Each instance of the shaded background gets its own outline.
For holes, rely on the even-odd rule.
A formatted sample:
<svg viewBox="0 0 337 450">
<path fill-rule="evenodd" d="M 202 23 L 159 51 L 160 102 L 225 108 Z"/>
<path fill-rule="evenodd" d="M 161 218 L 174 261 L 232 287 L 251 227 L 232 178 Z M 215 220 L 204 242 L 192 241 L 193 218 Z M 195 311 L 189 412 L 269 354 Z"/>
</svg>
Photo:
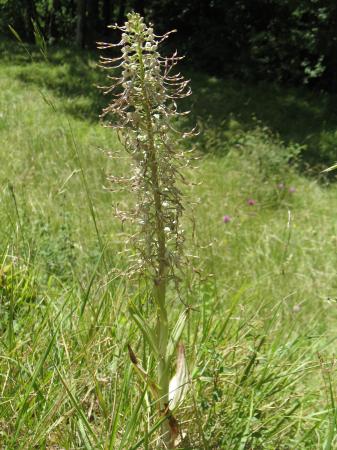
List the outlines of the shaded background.
<svg viewBox="0 0 337 450">
<path fill-rule="evenodd" d="M 136 10 L 155 23 L 157 30 L 162 31 L 177 28 L 179 33 L 174 37 L 180 49 L 188 55 L 188 60 L 200 69 L 217 74 L 230 74 L 244 79 L 255 80 L 268 79 L 294 84 L 305 83 L 332 91 L 337 90 L 337 2 L 330 0 L 130 0 L 0 0 L 0 30 L 4 33 L 8 33 L 10 24 L 26 41 L 34 41 L 34 28 L 32 19 L 50 43 L 75 43 L 81 47 L 92 47 L 97 39 L 105 37 L 107 25 L 115 22 L 122 23 L 128 11 Z"/>
<path fill-rule="evenodd" d="M 168 53 L 177 48 L 180 54 L 186 55 L 184 73 L 192 78 L 193 98 L 194 105 L 187 106 L 198 113 L 191 120 L 201 122 L 202 131 L 197 144 L 202 151 L 225 154 L 237 138 L 237 125 L 245 130 L 255 127 L 257 122 L 266 126 L 286 143 L 295 143 L 301 147 L 297 153 L 301 167 L 317 176 L 321 170 L 337 161 L 337 2 L 330 0 L 23 0 L 0 0 L 0 33 L 4 38 L 0 44 L 0 58 L 16 61 L 18 65 L 17 77 L 26 82 L 45 86 L 68 98 L 78 99 L 85 94 L 87 99 L 82 106 L 79 102 L 72 104 L 73 114 L 90 117 L 95 121 L 105 101 L 92 85 L 99 83 L 100 75 L 91 70 L 98 57 L 95 47 L 98 40 L 118 41 L 119 33 L 107 28 L 109 24 L 124 22 L 128 11 L 135 10 L 155 25 L 155 29 L 159 34 L 172 29 L 178 29 L 165 44 L 161 51 Z M 46 43 L 49 61 L 55 68 L 54 73 L 40 65 L 36 71 L 25 70 L 27 57 L 14 40 L 13 29 L 25 43 L 40 44 L 35 48 L 30 45 L 30 51 L 38 62 L 39 48 Z"/>
</svg>

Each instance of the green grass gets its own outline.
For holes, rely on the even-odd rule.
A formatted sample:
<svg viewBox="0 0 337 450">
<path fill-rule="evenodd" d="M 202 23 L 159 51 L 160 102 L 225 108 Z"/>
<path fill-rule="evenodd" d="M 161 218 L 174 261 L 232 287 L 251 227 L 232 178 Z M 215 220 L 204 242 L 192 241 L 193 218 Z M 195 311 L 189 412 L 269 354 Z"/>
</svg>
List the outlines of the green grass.
<svg viewBox="0 0 337 450">
<path fill-rule="evenodd" d="M 323 96 L 317 99 L 311 93 L 266 86 L 243 86 L 236 82 L 219 80 L 191 73 L 194 91 L 193 114 L 204 132 L 196 143 L 201 157 L 185 174 L 196 184 L 186 193 L 188 241 L 188 252 L 194 255 L 193 267 L 182 287 L 183 300 L 193 307 L 184 337 L 193 382 L 183 409 L 178 413 L 186 436 L 181 449 L 332 449 L 336 447 L 335 364 L 337 229 L 335 221 L 337 206 L 337 188 L 317 183 L 318 173 L 309 179 L 287 166 L 306 142 L 324 135 L 328 121 L 330 137 L 337 129 L 334 116 L 327 113 L 334 100 Z M 118 195 L 103 189 L 107 173 L 126 170 L 122 162 L 107 158 L 100 149 L 114 151 L 120 146 L 113 132 L 100 126 L 97 117 L 106 99 L 100 97 L 94 85 L 105 82 L 102 74 L 95 67 L 95 55 L 74 53 L 60 49 L 50 53 L 48 62 L 34 53 L 32 62 L 24 52 L 3 43 L 0 65 L 0 247 L 1 251 L 0 294 L 0 444 L 5 449 L 154 449 L 158 422 L 156 407 L 133 373 L 126 350 L 130 342 L 143 364 L 153 370 L 153 364 L 127 312 L 128 300 L 136 299 L 146 315 L 146 295 L 115 273 L 127 263 L 120 252 L 125 248 L 123 228 L 113 215 L 113 202 L 128 203 L 128 195 Z M 178 299 L 171 298 L 173 316 L 181 310 Z M 231 215 L 230 223 L 223 223 L 223 215 Z M 194 209 L 195 225 L 188 219 Z M 247 205 L 249 197 L 257 201 L 255 205 Z M 285 184 L 285 190 L 277 189 L 280 182 Z"/>
</svg>

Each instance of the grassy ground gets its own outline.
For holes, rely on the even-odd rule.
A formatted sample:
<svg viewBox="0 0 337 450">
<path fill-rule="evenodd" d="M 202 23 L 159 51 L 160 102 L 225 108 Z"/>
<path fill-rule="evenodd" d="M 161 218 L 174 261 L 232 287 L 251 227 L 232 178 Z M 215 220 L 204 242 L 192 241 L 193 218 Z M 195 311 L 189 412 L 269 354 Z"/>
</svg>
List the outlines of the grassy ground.
<svg viewBox="0 0 337 450">
<path fill-rule="evenodd" d="M 184 336 L 193 381 L 187 401 L 178 416 L 187 435 L 181 449 L 336 449 L 335 362 L 337 231 L 334 214 L 337 209 L 337 187 L 319 184 L 314 177 L 307 179 L 285 164 L 309 143 L 317 142 L 325 159 L 324 148 L 321 138 L 328 128 L 329 140 L 337 130 L 332 98 L 269 86 L 249 87 L 192 73 L 193 113 L 203 132 L 196 145 L 202 159 L 185 173 L 196 185 L 187 193 L 186 204 L 195 217 L 195 236 L 188 241 L 188 251 L 198 257 L 183 290 L 185 300 L 194 307 Z M 126 310 L 131 294 L 127 283 L 112 270 L 126 263 L 118 253 L 125 247 L 122 226 L 113 217 L 113 201 L 128 202 L 127 197 L 115 196 L 104 189 L 106 174 L 123 169 L 121 161 L 106 158 L 103 150 L 119 148 L 115 134 L 99 125 L 97 115 L 107 100 L 99 96 L 94 85 L 105 81 L 95 66 L 95 56 L 60 50 L 51 53 L 47 62 L 35 52 L 32 61 L 24 52 L 3 44 L 0 75 L 0 248 L 1 252 L 0 293 L 0 444 L 4 449 L 155 449 L 156 410 L 133 374 L 125 348 L 130 341 L 145 365 L 151 367 L 146 350 Z M 172 315 L 177 315 L 182 306 L 172 297 Z M 147 307 L 141 292 L 136 294 L 143 308 Z M 265 126 L 280 133 L 280 138 L 268 131 Z M 190 221 L 185 220 L 189 232 L 192 228 Z"/>
</svg>

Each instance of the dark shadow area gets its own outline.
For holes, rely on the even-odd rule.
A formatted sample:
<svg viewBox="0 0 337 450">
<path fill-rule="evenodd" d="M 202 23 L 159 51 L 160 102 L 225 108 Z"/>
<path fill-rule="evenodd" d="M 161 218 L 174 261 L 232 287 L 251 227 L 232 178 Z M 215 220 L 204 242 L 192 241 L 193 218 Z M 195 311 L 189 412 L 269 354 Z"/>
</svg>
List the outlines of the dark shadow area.
<svg viewBox="0 0 337 450">
<path fill-rule="evenodd" d="M 222 79 L 191 73 L 193 95 L 189 101 L 188 107 L 192 112 L 192 119 L 212 128 L 222 130 L 225 140 L 227 134 L 238 129 L 248 130 L 255 127 L 259 124 L 267 127 L 287 144 L 293 142 L 303 146 L 301 154 L 304 166 L 312 166 L 325 168 L 337 161 L 337 96 L 326 92 L 309 90 L 304 87 L 298 88 L 287 87 L 264 82 L 255 84 L 244 83 L 231 79 Z M 202 135 L 197 138 L 202 139 Z"/>
<path fill-rule="evenodd" d="M 98 51 L 89 51 L 81 50 L 71 47 L 61 47 L 49 48 L 46 58 L 35 46 L 9 41 L 0 43 L 0 62 L 15 67 L 14 74 L 15 78 L 24 83 L 47 89 L 60 98 L 65 100 L 62 106 L 64 111 L 76 117 L 97 122 L 99 114 L 108 101 L 98 87 L 106 82 L 106 75 L 97 66 L 99 55 Z"/>
<path fill-rule="evenodd" d="M 192 112 L 190 119 L 191 123 L 197 122 L 200 128 L 212 129 L 223 141 L 231 134 L 234 121 L 236 129 L 248 130 L 256 127 L 257 123 L 268 128 L 286 143 L 294 142 L 303 146 L 301 154 L 303 168 L 315 167 L 315 173 L 337 161 L 337 96 L 320 91 L 316 91 L 303 87 L 299 88 L 287 87 L 265 82 L 254 84 L 245 83 L 231 79 L 222 79 L 192 71 L 186 66 L 180 68 L 186 77 L 191 79 L 193 94 L 185 103 Z M 25 83 L 47 88 L 64 101 L 62 106 L 64 111 L 76 117 L 96 122 L 103 107 L 107 104 L 109 99 L 102 94 L 96 86 L 106 83 L 106 72 L 97 69 L 98 51 L 82 51 L 72 48 L 49 48 L 47 59 L 33 46 L 24 48 L 20 44 L 10 41 L 4 41 L 0 44 L 1 62 L 15 67 L 15 77 Z M 201 133 L 198 138 L 199 147 L 204 151 L 213 151 L 204 141 L 208 138 Z M 221 154 L 223 149 L 218 145 L 214 152 Z"/>
</svg>

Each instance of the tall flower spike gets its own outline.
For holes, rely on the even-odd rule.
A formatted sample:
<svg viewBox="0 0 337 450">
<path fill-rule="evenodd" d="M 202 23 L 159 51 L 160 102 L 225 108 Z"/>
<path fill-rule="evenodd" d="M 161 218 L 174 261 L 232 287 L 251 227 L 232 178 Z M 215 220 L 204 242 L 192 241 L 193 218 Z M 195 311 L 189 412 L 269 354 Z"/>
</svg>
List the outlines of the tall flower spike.
<svg viewBox="0 0 337 450">
<path fill-rule="evenodd" d="M 125 149 L 132 156 L 134 169 L 132 175 L 129 179 L 110 176 L 109 180 L 133 191 L 137 197 L 136 210 L 130 211 L 129 218 L 138 224 L 139 232 L 133 240 L 139 254 L 131 266 L 138 271 L 146 271 L 151 278 L 167 278 L 174 275 L 175 269 L 180 266 L 184 236 L 179 222 L 184 208 L 181 203 L 181 193 L 177 185 L 177 179 L 183 180 L 179 169 L 188 162 L 179 148 L 178 137 L 187 137 L 190 133 L 181 134 L 173 128 L 173 123 L 178 116 L 184 114 L 177 111 L 176 99 L 188 96 L 191 92 L 187 81 L 179 74 L 171 74 L 173 68 L 181 58 L 175 54 L 168 58 L 161 57 L 157 50 L 160 43 L 168 37 L 170 33 L 160 36 L 155 35 L 152 28 L 145 25 L 142 17 L 135 13 L 128 14 L 128 21 L 123 27 L 113 26 L 122 32 L 122 40 L 116 45 L 121 47 L 122 56 L 115 58 L 101 58 L 101 67 L 120 70 L 122 75 L 113 78 L 113 85 L 104 89 L 104 93 L 113 95 L 114 99 L 103 111 L 102 117 L 110 119 L 106 125 L 117 129 L 119 138 Z M 114 44 L 99 43 L 99 49 L 110 49 Z"/>
<path fill-rule="evenodd" d="M 187 315 L 182 312 L 179 328 L 174 328 L 170 337 L 170 311 L 167 307 L 166 292 L 170 280 L 178 281 L 177 270 L 181 270 L 184 256 L 183 251 L 184 236 L 180 221 L 183 212 L 182 195 L 177 183 L 185 181 L 180 171 L 187 163 L 186 152 L 182 152 L 179 146 L 180 139 L 193 134 L 194 129 L 189 133 L 181 133 L 173 126 L 178 116 L 186 114 L 178 112 L 176 100 L 192 94 L 188 84 L 180 74 L 173 74 L 172 70 L 181 59 L 175 52 L 171 57 L 165 58 L 158 53 L 158 47 L 171 33 L 160 36 L 155 35 L 152 26 L 146 26 L 142 17 L 136 13 L 130 13 L 124 26 L 112 26 L 122 32 L 121 41 L 117 44 L 99 43 L 99 49 L 109 49 L 120 46 L 122 55 L 116 58 L 102 57 L 100 61 L 103 68 L 112 69 L 114 75 L 109 77 L 113 82 L 112 86 L 104 87 L 104 92 L 113 96 L 113 100 L 103 111 L 102 117 L 109 119 L 106 125 L 117 129 L 120 142 L 131 157 L 133 169 L 131 178 L 109 176 L 111 183 L 117 183 L 136 193 L 136 208 L 128 214 L 120 213 L 122 220 L 129 218 L 138 226 L 138 232 L 131 237 L 136 253 L 130 265 L 131 274 L 139 273 L 152 284 L 152 297 L 156 306 L 156 325 L 153 330 L 134 305 L 131 315 L 147 341 L 157 363 L 157 381 L 160 412 L 166 416 L 162 429 L 164 448 L 174 448 L 174 440 L 177 429 L 177 422 L 170 412 L 170 400 L 175 407 L 181 402 L 186 386 L 186 376 L 182 376 L 182 369 L 178 370 L 174 386 L 169 396 L 169 385 L 172 354 L 172 346 L 176 347 L 180 338 Z M 186 374 L 187 367 L 184 355 L 180 349 L 178 361 Z M 179 381 L 183 380 L 184 387 L 180 388 Z"/>
</svg>

